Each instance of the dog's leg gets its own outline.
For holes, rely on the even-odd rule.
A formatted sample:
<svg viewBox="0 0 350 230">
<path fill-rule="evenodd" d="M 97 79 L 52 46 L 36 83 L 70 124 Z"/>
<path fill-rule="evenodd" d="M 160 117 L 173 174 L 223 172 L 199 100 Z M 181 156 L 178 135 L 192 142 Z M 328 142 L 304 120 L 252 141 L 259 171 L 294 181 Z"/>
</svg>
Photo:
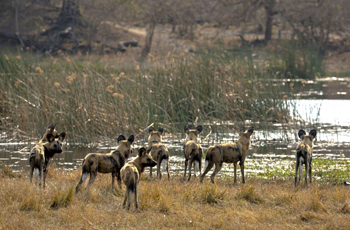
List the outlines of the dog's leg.
<svg viewBox="0 0 350 230">
<path fill-rule="evenodd" d="M 161 166 L 162 158 L 160 157 L 158 157 L 157 168 L 157 175 L 158 179 L 161 179 L 162 175 L 161 174 Z"/>
<path fill-rule="evenodd" d="M 233 162 L 234 168 L 234 184 L 238 183 L 237 182 L 237 162 L 235 162 L 234 164 Z"/>
<path fill-rule="evenodd" d="M 48 172 L 47 165 L 45 166 L 44 164 L 43 175 L 43 187 L 45 190 L 46 182 L 46 177 Z"/>
<path fill-rule="evenodd" d="M 149 171 L 150 170 L 149 178 L 152 178 L 152 171 L 153 167 L 150 167 Z"/>
<path fill-rule="evenodd" d="M 112 188 L 113 192 L 115 189 L 115 178 L 117 175 L 117 173 L 116 172 L 112 172 Z"/>
<path fill-rule="evenodd" d="M 308 186 L 307 176 L 309 172 L 309 165 L 308 167 L 309 163 L 308 154 L 306 154 L 305 165 L 305 183 L 307 188 Z"/>
<path fill-rule="evenodd" d="M 215 164 L 215 168 L 213 174 L 211 176 L 211 182 L 214 183 L 214 180 L 216 175 L 221 169 L 223 163 L 221 162 L 219 162 Z"/>
<path fill-rule="evenodd" d="M 309 177 L 310 185 L 312 182 L 312 166 L 311 165 L 312 157 L 310 157 L 309 168 Z"/>
<path fill-rule="evenodd" d="M 88 188 L 93 184 L 95 179 L 96 179 L 97 175 L 97 169 L 95 169 L 95 170 L 90 172 L 90 179 L 88 183 L 87 188 Z"/>
<path fill-rule="evenodd" d="M 298 175 L 299 161 L 298 157 L 296 157 L 296 164 L 295 179 L 295 187 L 297 187 L 298 180 L 297 179 Z"/>
<path fill-rule="evenodd" d="M 199 177 L 201 175 L 202 171 L 202 152 L 201 152 L 199 156 Z M 199 150 L 203 151 L 201 149 Z"/>
<path fill-rule="evenodd" d="M 242 162 L 241 160 L 240 165 L 241 171 L 242 181 L 243 185 L 245 183 L 244 168 L 244 161 Z"/>
<path fill-rule="evenodd" d="M 166 169 L 168 177 L 168 180 L 170 180 L 169 166 L 169 160 L 167 160 Z"/>
<path fill-rule="evenodd" d="M 40 188 L 42 184 L 43 174 L 43 168 L 41 168 L 43 167 L 39 168 L 39 186 Z"/>
<path fill-rule="evenodd" d="M 210 171 L 214 164 L 211 160 L 209 163 L 208 161 L 208 164 L 205 170 L 201 176 L 200 178 L 200 182 L 203 182 L 203 180 L 206 174 Z"/>
<path fill-rule="evenodd" d="M 126 205 L 127 200 L 129 192 L 128 190 L 130 189 L 127 187 L 125 193 L 124 199 L 122 207 L 124 209 Z"/>
<path fill-rule="evenodd" d="M 302 165 L 303 167 L 302 163 L 303 165 L 302 161 L 302 157 L 299 157 L 299 182 L 298 182 L 300 185 L 302 174 L 302 170 L 303 172 Z"/>
<path fill-rule="evenodd" d="M 194 163 L 193 158 L 192 156 L 189 163 L 189 167 L 188 171 L 189 169 L 189 174 L 188 181 L 190 181 L 192 168 L 192 164 Z"/>
<path fill-rule="evenodd" d="M 135 183 L 134 198 L 135 209 L 138 209 L 138 201 L 137 186 L 138 186 L 136 181 Z"/>
<path fill-rule="evenodd" d="M 128 192 L 127 207 L 126 209 L 129 210 L 130 209 L 131 199 L 134 192 L 132 189 L 129 189 Z"/>
<path fill-rule="evenodd" d="M 188 159 L 185 159 L 185 165 L 184 176 L 184 180 L 186 180 L 186 174 L 188 163 Z"/>
<path fill-rule="evenodd" d="M 120 171 L 117 171 L 116 175 L 117 179 L 118 186 L 121 191 L 122 188 L 122 182 L 121 178 Z"/>
</svg>

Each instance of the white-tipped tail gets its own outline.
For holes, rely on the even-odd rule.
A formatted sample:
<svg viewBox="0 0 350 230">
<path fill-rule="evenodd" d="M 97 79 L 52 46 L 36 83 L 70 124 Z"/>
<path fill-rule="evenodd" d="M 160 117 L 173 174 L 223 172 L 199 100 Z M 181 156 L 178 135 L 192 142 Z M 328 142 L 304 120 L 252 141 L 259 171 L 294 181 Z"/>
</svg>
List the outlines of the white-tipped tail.
<svg viewBox="0 0 350 230">
<path fill-rule="evenodd" d="M 161 167 L 163 171 L 166 171 L 167 163 L 168 163 L 168 159 L 163 159 L 161 163 Z"/>
<path fill-rule="evenodd" d="M 199 172 L 199 161 L 195 161 L 195 168 L 196 172 Z"/>
<path fill-rule="evenodd" d="M 37 184 L 38 179 L 39 175 L 39 170 L 40 169 L 36 168 L 34 170 L 34 174 L 33 172 L 35 180 L 35 184 Z"/>
<path fill-rule="evenodd" d="M 87 171 L 86 173 L 83 173 L 82 178 L 83 183 L 85 183 L 86 180 L 88 176 L 88 175 Z"/>
<path fill-rule="evenodd" d="M 33 173 L 35 178 L 37 178 L 39 175 L 39 170 L 40 169 L 36 168 L 34 169 L 34 173 Z"/>
</svg>

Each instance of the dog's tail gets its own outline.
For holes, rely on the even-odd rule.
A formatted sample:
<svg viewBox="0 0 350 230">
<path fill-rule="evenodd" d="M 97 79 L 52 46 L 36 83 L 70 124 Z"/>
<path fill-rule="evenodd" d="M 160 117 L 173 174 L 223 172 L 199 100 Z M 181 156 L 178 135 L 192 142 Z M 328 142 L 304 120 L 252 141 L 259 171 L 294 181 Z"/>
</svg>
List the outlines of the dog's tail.
<svg viewBox="0 0 350 230">
<path fill-rule="evenodd" d="M 168 165 L 169 156 L 168 152 L 164 152 L 166 153 L 162 156 L 161 163 L 161 167 L 163 171 L 165 171 Z"/>
<path fill-rule="evenodd" d="M 88 161 L 87 164 L 84 158 L 83 162 L 82 173 L 81 179 L 82 183 L 85 183 L 86 180 L 90 171 L 90 164 Z"/>
<path fill-rule="evenodd" d="M 299 144 L 297 148 L 297 156 L 298 158 L 302 156 L 303 157 L 305 157 L 307 153 L 308 152 L 305 144 Z"/>
<path fill-rule="evenodd" d="M 35 180 L 35 184 L 37 184 L 37 182 L 39 175 L 39 168 L 34 168 L 34 174 L 33 172 Z"/>
<path fill-rule="evenodd" d="M 212 157 L 212 151 L 217 147 L 215 146 L 211 146 L 207 149 L 205 159 L 205 166 L 204 168 L 206 169 L 208 165 L 210 160 Z"/>
</svg>

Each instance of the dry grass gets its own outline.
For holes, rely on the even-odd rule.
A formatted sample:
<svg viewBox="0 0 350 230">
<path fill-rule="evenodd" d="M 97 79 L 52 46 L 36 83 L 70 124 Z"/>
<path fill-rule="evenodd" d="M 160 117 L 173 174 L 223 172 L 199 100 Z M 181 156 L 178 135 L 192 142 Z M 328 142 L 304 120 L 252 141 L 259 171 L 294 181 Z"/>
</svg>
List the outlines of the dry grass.
<svg viewBox="0 0 350 230">
<path fill-rule="evenodd" d="M 128 229 L 229 229 L 237 228 L 242 229 L 292 229 L 296 228 L 307 229 L 350 229 L 350 223 L 348 207 L 350 199 L 349 188 L 340 185 L 314 184 L 308 188 L 301 186 L 294 189 L 292 181 L 268 181 L 249 178 L 244 186 L 240 183 L 233 185 L 232 180 L 219 178 L 214 186 L 208 180 L 201 184 L 197 177 L 189 183 L 182 181 L 180 177 L 173 177 L 171 181 L 154 179 L 149 181 L 144 174 L 139 185 L 139 212 L 132 206 L 130 211 L 123 210 L 121 206 L 125 189 L 121 191 L 111 192 L 110 175 L 99 174 L 93 186 L 88 190 L 84 190 L 75 195 L 73 189 L 79 179 L 80 171 L 67 172 L 52 169 L 48 179 L 47 189 L 43 190 L 30 183 L 27 174 L 17 174 L 13 177 L 3 174 L 0 178 L 0 229 L 109 229 L 113 228 Z"/>
</svg>

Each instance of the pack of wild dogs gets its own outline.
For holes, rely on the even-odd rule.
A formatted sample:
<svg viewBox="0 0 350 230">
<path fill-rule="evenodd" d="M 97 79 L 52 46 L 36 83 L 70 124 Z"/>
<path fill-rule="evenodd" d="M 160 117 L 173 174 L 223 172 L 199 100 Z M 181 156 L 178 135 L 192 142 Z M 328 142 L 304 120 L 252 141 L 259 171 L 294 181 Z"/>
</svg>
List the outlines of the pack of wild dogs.
<svg viewBox="0 0 350 230">
<path fill-rule="evenodd" d="M 91 153 L 87 154 L 82 163 L 82 175 L 76 187 L 76 194 L 80 191 L 81 187 L 86 181 L 89 175 L 89 181 L 86 188 L 92 185 L 96 178 L 98 173 L 110 173 L 112 176 L 112 189 L 115 189 L 115 178 L 117 178 L 119 190 L 124 182 L 126 189 L 123 205 L 128 210 L 133 196 L 135 208 L 138 209 L 138 197 L 137 192 L 141 174 L 149 166 L 149 177 L 152 177 L 153 166 L 156 170 L 158 179 L 162 178 L 161 168 L 166 171 L 168 180 L 170 180 L 169 165 L 170 156 L 167 147 L 162 143 L 163 127 L 156 130 L 152 127 L 149 130 L 148 143 L 148 148 L 143 147 L 139 148 L 136 158 L 130 161 L 127 161 L 132 154 L 132 145 L 134 141 L 134 135 L 130 135 L 127 140 L 122 134 L 117 139 L 118 145 L 116 149 L 108 153 Z M 234 183 L 237 183 L 237 163 L 239 163 L 242 179 L 242 183 L 245 183 L 244 164 L 251 142 L 251 136 L 255 129 L 252 127 L 247 130 L 243 128 L 240 129 L 238 140 L 232 143 L 216 144 L 208 147 L 205 153 L 205 163 L 204 170 L 202 174 L 202 166 L 203 150 L 198 139 L 203 127 L 199 125 L 193 129 L 186 125 L 184 131 L 186 138 L 183 144 L 183 150 L 185 161 L 184 175 L 183 179 L 189 181 L 191 180 L 192 167 L 195 175 L 197 170 L 200 175 L 200 182 L 202 182 L 208 172 L 215 166 L 214 170 L 210 177 L 212 183 L 215 183 L 215 177 L 222 167 L 223 163 L 233 163 L 234 169 Z M 32 149 L 29 156 L 30 170 L 30 181 L 31 183 L 34 173 L 36 186 L 39 178 L 39 185 L 45 187 L 48 168 L 51 159 L 57 154 L 62 153 L 62 146 L 66 135 L 65 131 L 59 134 L 53 124 L 47 128 L 43 137 Z M 313 142 L 316 136 L 316 130 L 311 130 L 308 135 L 304 130 L 299 130 L 298 135 L 300 139 L 296 149 L 296 159 L 295 186 L 299 184 L 303 173 L 303 165 L 305 165 L 305 181 L 307 187 L 308 185 L 308 174 L 310 184 L 312 180 L 312 169 L 311 164 L 312 160 Z M 186 176 L 188 168 L 188 179 Z"/>
</svg>

